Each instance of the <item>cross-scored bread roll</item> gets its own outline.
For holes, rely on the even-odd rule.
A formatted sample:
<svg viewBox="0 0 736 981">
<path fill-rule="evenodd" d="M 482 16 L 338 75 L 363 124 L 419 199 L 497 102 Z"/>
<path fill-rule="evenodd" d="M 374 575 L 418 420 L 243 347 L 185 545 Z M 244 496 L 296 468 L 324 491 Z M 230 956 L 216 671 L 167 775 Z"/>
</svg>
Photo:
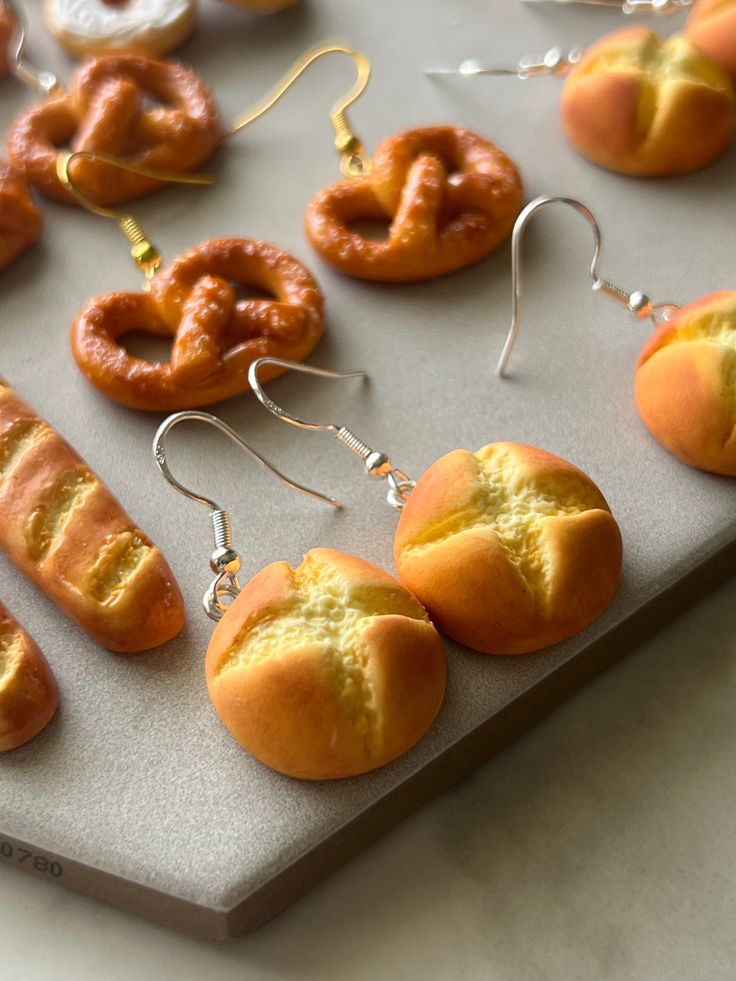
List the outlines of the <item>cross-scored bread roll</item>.
<svg viewBox="0 0 736 981">
<path fill-rule="evenodd" d="M 115 499 L 79 455 L 0 378 L 0 545 L 20 570 L 99 643 L 112 650 L 131 653 L 157 647 L 179 634 L 184 622 L 183 598 L 163 555 L 125 513 Z"/>
<path fill-rule="evenodd" d="M 736 292 L 730 291 L 708 295 L 683 308 L 654 332 L 642 350 L 637 364 L 635 384 L 637 407 L 641 418 L 654 437 L 683 462 L 707 471 L 736 477 Z"/>
<path fill-rule="evenodd" d="M 698 0 L 688 16 L 684 34 L 693 45 L 724 68 L 736 83 L 736 0 Z"/>
<path fill-rule="evenodd" d="M 720 66 L 697 50 L 687 39 L 676 35 L 663 41 L 647 28 L 632 28 L 605 36 L 586 51 L 565 82 L 561 102 L 562 123 L 569 139 L 578 152 L 600 166 L 632 176 L 669 176 L 693 171 L 712 163 L 726 150 L 736 131 L 736 95 L 727 74 Z"/>
<path fill-rule="evenodd" d="M 332 779 L 360 774 L 384 765 L 405 752 L 424 735 L 439 710 L 444 696 L 446 669 L 442 641 L 421 606 L 394 577 L 366 561 L 332 550 L 319 548 L 309 551 L 296 569 L 281 561 L 267 566 L 249 582 L 215 630 L 207 652 L 206 675 L 212 704 L 236 740 L 257 759 L 285 775 L 307 779 Z"/>
<path fill-rule="evenodd" d="M 45 727 L 54 715 L 58 705 L 57 687 L 49 665 L 38 647 L 29 635 L 0 602 L 0 752 L 13 749 L 29 741 Z"/>
<path fill-rule="evenodd" d="M 396 531 L 394 556 L 399 577 L 426 607 L 435 624 L 455 640 L 484 653 L 507 654 L 530 652 L 560 642 L 585 628 L 610 602 L 620 577 L 622 547 L 619 529 L 600 491 L 586 475 L 571 464 L 541 449 L 513 443 L 494 443 L 473 452 L 455 449 L 435 462 L 418 481 L 405 506 Z"/>
</svg>

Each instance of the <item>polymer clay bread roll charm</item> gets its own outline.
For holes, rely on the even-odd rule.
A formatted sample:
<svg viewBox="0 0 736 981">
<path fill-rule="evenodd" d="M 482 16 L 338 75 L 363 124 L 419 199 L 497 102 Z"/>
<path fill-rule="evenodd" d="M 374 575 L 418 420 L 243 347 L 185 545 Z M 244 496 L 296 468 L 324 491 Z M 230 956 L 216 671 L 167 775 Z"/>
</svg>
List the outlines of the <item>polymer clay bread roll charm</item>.
<svg viewBox="0 0 736 981">
<path fill-rule="evenodd" d="M 0 752 L 13 749 L 24 744 L 36 736 L 48 723 L 55 713 L 58 705 L 57 687 L 51 669 L 37 645 L 5 607 L 0 602 Z"/>
<path fill-rule="evenodd" d="M 73 56 L 84 57 L 116 51 L 136 51 L 155 57 L 163 57 L 185 42 L 195 28 L 197 12 L 196 0 L 44 0 L 44 13 L 47 25 L 52 34 Z"/>
<path fill-rule="evenodd" d="M 311 244 L 326 261 L 350 276 L 370 280 L 402 282 L 418 281 L 444 275 L 480 260 L 508 239 L 522 204 L 521 178 L 515 164 L 494 144 L 469 130 L 448 125 L 409 130 L 384 141 L 376 150 L 369 173 L 340 181 L 317 194 L 306 210 L 306 232 Z M 390 222 L 386 242 L 365 237 L 353 226 L 359 221 L 381 220 Z"/>
<path fill-rule="evenodd" d="M 736 84 L 736 0 L 697 0 L 689 15 L 685 26 L 684 35 L 695 47 L 722 66 Z"/>
<path fill-rule="evenodd" d="M 434 623 L 452 638 L 476 650 L 496 654 L 514 654 L 534 651 L 564 640 L 587 627 L 609 604 L 620 579 L 622 552 L 620 531 L 599 489 L 581 470 L 542 449 L 513 443 L 493 443 L 474 453 L 458 449 L 440 458 L 419 479 L 402 512 L 395 536 L 394 559 L 400 578 L 427 609 Z"/>
<path fill-rule="evenodd" d="M 243 589 L 214 631 L 206 657 L 207 682 L 213 705 L 229 731 L 248 752 L 273 769 L 293 777 L 317 780 L 354 776 L 384 765 L 407 751 L 425 734 L 440 709 L 445 691 L 446 670 L 443 644 L 421 605 L 395 578 L 367 561 L 321 547 L 310 551 L 294 570 L 284 561 L 264 567 Z"/>
<path fill-rule="evenodd" d="M 184 613 L 182 595 L 162 554 L 124 512 L 118 502 L 74 450 L 0 378 L 0 546 L 17 567 L 98 643 L 112 650 L 130 653 L 157 647 L 175 637 L 183 627 Z"/>
<path fill-rule="evenodd" d="M 636 404 L 640 417 L 655 438 L 686 464 L 711 472 L 736 477 L 736 292 L 730 291 L 706 296 L 680 309 L 653 333 L 640 354 L 635 375 Z"/>
<path fill-rule="evenodd" d="M 43 219 L 32 199 L 26 182 L 5 163 L 0 160 L 0 270 L 2 270 L 39 239 L 43 228 Z"/>
<path fill-rule="evenodd" d="M 728 148 L 736 130 L 736 93 L 724 69 L 694 47 L 689 39 L 676 35 L 663 41 L 646 28 L 632 28 L 608 35 L 589 48 L 569 73 L 562 92 L 561 113 L 565 131 L 574 149 L 597 165 L 631 176 L 670 176 L 695 171 L 715 161 Z"/>
</svg>

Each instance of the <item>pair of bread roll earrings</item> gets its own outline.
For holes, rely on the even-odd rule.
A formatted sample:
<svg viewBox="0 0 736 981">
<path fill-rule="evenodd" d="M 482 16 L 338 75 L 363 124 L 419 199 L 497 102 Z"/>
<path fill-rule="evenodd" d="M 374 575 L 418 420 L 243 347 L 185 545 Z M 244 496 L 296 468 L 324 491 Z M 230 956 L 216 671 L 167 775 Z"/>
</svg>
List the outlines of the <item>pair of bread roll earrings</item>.
<svg viewBox="0 0 736 981">
<path fill-rule="evenodd" d="M 641 350 L 635 369 L 635 398 L 640 417 L 653 436 L 667 449 L 686 464 L 712 473 L 736 477 L 736 291 L 723 291 L 705 296 L 681 308 L 671 303 L 655 304 L 641 291 L 628 292 L 601 278 L 600 271 L 601 231 L 591 211 L 579 201 L 562 197 L 541 197 L 527 205 L 517 220 L 512 237 L 513 317 L 497 370 L 503 376 L 520 329 L 521 317 L 521 244 L 524 231 L 533 215 L 550 204 L 561 204 L 571 207 L 587 221 L 593 231 L 594 252 L 590 267 L 594 290 L 612 298 L 640 319 L 651 319 L 656 328 Z"/>
<path fill-rule="evenodd" d="M 74 197 L 58 174 L 59 145 L 81 152 L 70 174 L 82 196 L 102 207 L 119 204 L 164 186 L 151 173 L 185 173 L 199 166 L 225 141 L 249 126 L 275 105 L 310 65 L 327 54 L 339 53 L 353 58 L 359 77 L 349 92 L 335 104 L 330 115 L 344 179 L 316 195 L 307 209 L 306 229 L 309 240 L 322 257 L 343 272 L 364 279 L 405 282 L 431 278 L 459 269 L 486 256 L 507 239 L 523 200 L 518 168 L 493 143 L 464 128 L 447 126 L 413 129 L 383 142 L 370 162 L 347 120 L 347 110 L 364 91 L 370 76 L 370 63 L 362 53 L 343 45 L 324 45 L 308 51 L 255 107 L 245 113 L 223 133 L 215 101 L 201 81 L 185 67 L 129 54 L 97 58 L 79 71 L 68 94 L 57 94 L 33 107 L 14 122 L 7 139 L 12 166 L 41 192 L 69 202 Z M 384 219 L 390 226 L 387 241 L 375 241 L 354 230 L 353 223 L 367 219 Z M 132 166 L 126 176 L 103 160 L 104 155 L 124 157 Z M 162 105 L 146 105 L 146 98 Z"/>
<path fill-rule="evenodd" d="M 388 483 L 387 501 L 400 515 L 394 542 L 395 564 L 402 584 L 367 562 L 330 550 L 314 549 L 294 571 L 282 562 L 266 567 L 242 589 L 237 578 L 241 559 L 233 550 L 228 516 L 212 501 L 185 488 L 170 474 L 164 440 L 174 425 L 193 419 L 218 427 L 262 464 L 266 462 L 217 417 L 195 411 L 176 414 L 160 425 L 153 450 L 162 473 L 178 491 L 210 508 L 215 529 L 214 580 L 205 596 L 205 610 L 218 623 L 207 652 L 206 673 L 211 700 L 224 723 L 240 744 L 264 763 L 290 775 L 318 779 L 357 774 L 389 762 L 414 744 L 428 729 L 441 704 L 445 681 L 444 655 L 439 637 L 427 618 L 454 639 L 481 652 L 503 654 L 530 652 L 554 644 L 584 629 L 609 604 L 621 576 L 621 533 L 595 483 L 573 465 L 538 448 L 510 443 L 491 444 L 474 453 L 458 449 L 437 460 L 416 483 L 344 425 L 301 420 L 290 415 L 263 390 L 258 375 L 276 366 L 326 378 L 354 377 L 362 372 L 337 372 L 263 358 L 249 368 L 250 385 L 260 402 L 280 420 L 303 429 L 329 432 L 361 459 L 369 475 Z M 289 481 L 267 464 L 288 485 L 338 507 L 339 502 Z"/>
</svg>

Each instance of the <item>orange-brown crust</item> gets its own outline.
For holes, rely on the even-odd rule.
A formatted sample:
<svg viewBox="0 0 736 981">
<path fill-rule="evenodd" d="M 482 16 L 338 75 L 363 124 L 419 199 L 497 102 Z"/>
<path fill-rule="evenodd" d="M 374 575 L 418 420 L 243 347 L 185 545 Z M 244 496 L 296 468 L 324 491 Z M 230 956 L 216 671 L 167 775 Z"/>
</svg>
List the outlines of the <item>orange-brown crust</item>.
<svg viewBox="0 0 736 981">
<path fill-rule="evenodd" d="M 112 650 L 131 653 L 156 647 L 174 638 L 184 626 L 184 610 L 181 592 L 163 555 L 134 524 L 108 490 L 73 449 L 6 384 L 0 380 L 0 546 L 17 567 L 97 642 Z"/>
<path fill-rule="evenodd" d="M 569 463 L 538 448 L 511 443 L 495 443 L 475 452 L 456 450 L 442 457 L 420 478 L 401 515 L 395 538 L 394 555 L 399 577 L 428 610 L 436 625 L 456 640 L 476 650 L 496 654 L 526 653 L 555 644 L 581 631 L 597 617 L 611 601 L 621 575 L 621 534 L 601 493 L 589 477 Z"/>
<path fill-rule="evenodd" d="M 683 308 L 653 333 L 642 350 L 637 364 L 635 380 L 636 402 L 640 417 L 655 438 L 683 462 L 706 471 L 736 477 L 736 292 L 730 291 L 708 295 Z"/>
<path fill-rule="evenodd" d="M 0 161 L 0 271 L 8 265 L 40 238 L 43 228 L 43 218 L 32 199 L 25 181 L 6 164 Z"/>
<path fill-rule="evenodd" d="M 58 691 L 52 671 L 38 646 L 4 606 L 0 602 L 0 752 L 13 749 L 24 744 L 36 736 L 48 724 L 58 708 Z"/>
<path fill-rule="evenodd" d="M 697 0 L 687 19 L 684 34 L 693 45 L 710 58 L 721 65 L 736 84 L 736 0 Z"/>
<path fill-rule="evenodd" d="M 68 146 L 74 150 L 101 151 L 158 171 L 179 173 L 191 171 L 212 155 L 222 138 L 217 108 L 211 93 L 191 70 L 176 62 L 160 62 L 131 52 L 95 58 L 79 70 L 69 94 L 57 94 L 35 105 L 12 124 L 8 136 L 8 154 L 14 168 L 43 193 L 67 202 L 72 200 L 56 174 L 58 148 Z M 96 161 L 78 158 L 69 169 L 80 192 L 104 207 L 122 203 L 164 187 L 164 183 Z M 147 97 L 161 104 L 146 108 Z"/>
<path fill-rule="evenodd" d="M 424 735 L 441 707 L 447 672 L 442 641 L 419 604 L 394 577 L 366 561 L 328 549 L 313 549 L 293 571 L 284 561 L 270 564 L 249 582 L 214 632 L 207 652 L 206 675 L 212 704 L 233 736 L 251 755 L 280 772 L 303 779 L 332 779 L 356 775 L 384 765 L 408 750 Z"/>
<path fill-rule="evenodd" d="M 669 176 L 691 172 L 712 163 L 727 149 L 736 130 L 736 94 L 725 71 L 678 35 L 662 41 L 651 30 L 633 27 L 604 37 L 587 50 L 566 80 L 561 99 L 562 122 L 568 138 L 577 151 L 601 167 L 632 176 Z"/>
<path fill-rule="evenodd" d="M 76 363 L 91 383 L 108 397 L 131 408 L 153 411 L 171 411 L 207 405 L 249 391 L 247 372 L 252 361 L 267 356 L 302 362 L 318 344 L 324 329 L 324 302 L 318 286 L 305 267 L 289 254 L 266 243 L 242 239 L 223 239 L 206 241 L 179 256 L 155 277 L 151 293 L 112 293 L 91 300 L 73 322 L 71 342 Z M 155 364 L 131 356 L 119 343 L 120 338 L 134 331 L 174 338 L 171 363 Z M 276 299 L 237 299 L 231 283 L 264 289 L 274 294 Z M 270 366 L 263 374 L 264 379 L 275 377 L 284 371 Z"/>
<path fill-rule="evenodd" d="M 10 43 L 17 28 L 17 24 L 14 16 L 10 8 L 0 0 L 0 77 L 6 75 L 9 71 L 10 64 L 9 60 L 10 52 Z"/>
<path fill-rule="evenodd" d="M 445 126 L 410 130 L 384 141 L 377 150 L 369 175 L 336 183 L 315 195 L 306 212 L 306 231 L 312 246 L 329 262 L 347 275 L 370 280 L 408 282 L 441 276 L 478 261 L 503 243 L 510 235 L 523 202 L 520 174 L 512 161 L 493 144 L 467 129 Z M 389 237 L 385 242 L 370 240 L 350 227 L 353 222 L 377 219 L 390 221 Z"/>
</svg>

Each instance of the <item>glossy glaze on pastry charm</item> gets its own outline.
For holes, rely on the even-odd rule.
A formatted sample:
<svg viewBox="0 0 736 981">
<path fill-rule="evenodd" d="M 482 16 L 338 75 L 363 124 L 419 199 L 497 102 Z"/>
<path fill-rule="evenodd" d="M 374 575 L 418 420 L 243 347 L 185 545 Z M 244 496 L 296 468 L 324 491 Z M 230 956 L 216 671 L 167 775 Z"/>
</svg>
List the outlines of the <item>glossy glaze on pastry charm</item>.
<svg viewBox="0 0 736 981">
<path fill-rule="evenodd" d="M 56 683 L 51 669 L 36 643 L 4 606 L 0 602 L 0 752 L 11 750 L 31 740 L 46 726 L 55 713 L 58 705 L 58 695 Z"/>
<path fill-rule="evenodd" d="M 671 176 L 695 171 L 715 161 L 728 147 L 736 131 L 736 94 L 726 71 L 699 51 L 686 39 L 678 34 L 663 41 L 646 28 L 632 28 L 605 36 L 586 51 L 566 79 L 561 100 L 562 125 L 575 150 L 599 166 L 630 176 Z"/>
<path fill-rule="evenodd" d="M 96 58 L 80 69 L 67 93 L 55 94 L 32 107 L 11 125 L 8 136 L 9 159 L 14 168 L 43 193 L 67 202 L 72 199 L 57 175 L 57 160 L 60 148 L 104 152 L 154 170 L 173 173 L 189 172 L 210 157 L 222 139 L 217 107 L 210 92 L 192 71 L 175 62 L 161 62 L 137 54 L 121 54 Z M 121 170 L 98 160 L 76 159 L 71 172 L 79 191 L 96 204 L 109 206 L 129 201 L 165 186 L 161 181 Z"/>
<path fill-rule="evenodd" d="M 641 418 L 654 437 L 683 462 L 706 471 L 736 477 L 736 292 L 730 291 L 706 296 L 682 308 L 656 330 L 643 348 L 636 369 L 635 384 L 637 408 Z"/>
<path fill-rule="evenodd" d="M 306 216 L 306 232 L 311 243 L 324 259 L 346 274 L 363 279 L 402 282 L 424 280 L 452 272 L 481 259 L 508 239 L 522 204 L 521 178 L 514 163 L 491 143 L 466 128 L 439 126 L 407 131 L 383 142 L 375 153 L 370 173 L 338 182 L 318 193 L 309 205 Z M 371 240 L 350 226 L 362 220 L 388 220 L 389 228 L 387 241 Z"/>
<path fill-rule="evenodd" d="M 319 342 L 325 325 L 322 293 L 307 269 L 289 254 L 269 244 L 245 239 L 209 240 L 183 253 L 155 275 L 150 293 L 113 293 L 91 300 L 77 317 L 72 329 L 72 349 L 77 364 L 91 383 L 108 397 L 131 408 L 155 411 L 170 411 L 207 405 L 250 390 L 246 372 L 253 360 L 267 355 L 303 361 Z M 173 339 L 171 363 L 151 363 L 131 356 L 118 342 L 123 335 L 140 331 Z M 275 299 L 238 299 L 232 283 L 263 289 L 273 294 Z M 274 368 L 270 378 L 282 373 Z"/>
<path fill-rule="evenodd" d="M 454 639 L 478 651 L 495 654 L 526 653 L 553 645 L 583 630 L 609 605 L 620 579 L 622 554 L 621 533 L 601 492 L 588 476 L 571 464 L 543 450 L 514 443 L 494 443 L 473 452 L 455 449 L 435 462 L 418 481 L 401 514 L 395 537 L 394 561 L 401 580 L 425 606 L 436 626 Z"/>
</svg>

